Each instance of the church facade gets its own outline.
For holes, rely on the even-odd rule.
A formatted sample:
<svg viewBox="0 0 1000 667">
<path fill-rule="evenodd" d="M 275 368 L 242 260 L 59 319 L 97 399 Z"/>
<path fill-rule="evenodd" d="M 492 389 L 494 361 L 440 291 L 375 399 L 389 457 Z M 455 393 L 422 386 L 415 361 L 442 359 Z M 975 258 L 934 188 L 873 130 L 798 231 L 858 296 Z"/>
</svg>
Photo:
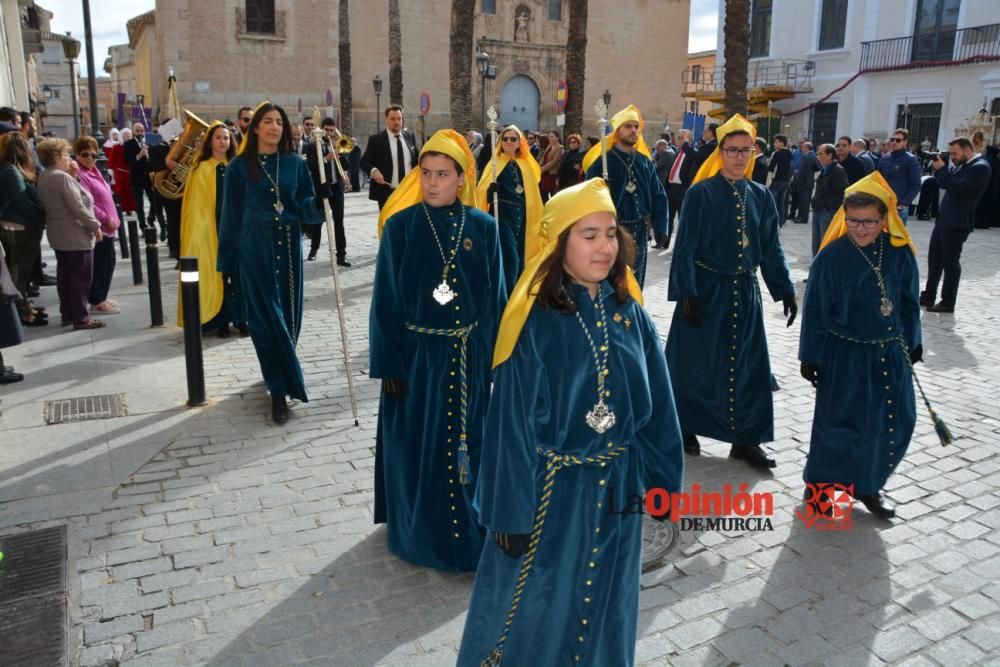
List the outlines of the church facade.
<svg viewBox="0 0 1000 667">
<path fill-rule="evenodd" d="M 205 119 L 235 118 L 238 107 L 268 99 L 285 107 L 291 116 L 300 119 L 315 107 L 340 109 L 338 2 L 327 0 L 224 0 L 215 4 L 188 0 L 157 0 L 154 21 L 145 25 L 155 45 L 150 67 L 176 73 L 180 104 Z M 613 3 L 591 2 L 589 8 L 584 126 L 587 134 L 596 134 L 594 105 L 607 89 L 612 112 L 632 102 L 640 107 L 647 121 L 646 138 L 654 138 L 668 125 L 679 128 L 684 106 L 680 76 L 686 65 L 690 0 L 622 0 Z M 557 127 L 556 93 L 574 44 L 567 44 L 570 0 L 476 0 L 472 61 L 474 129 L 483 130 L 482 108 L 495 105 L 501 121 L 544 132 Z M 419 100 L 425 92 L 431 101 L 424 128 L 426 134 L 450 125 L 448 60 L 451 6 L 449 0 L 398 0 L 401 30 L 403 100 L 408 128 L 419 130 Z M 354 134 L 360 137 L 374 130 L 389 99 L 389 0 L 350 1 L 348 34 L 351 46 Z M 475 65 L 476 54 L 486 51 L 496 77 L 484 81 Z M 165 110 L 167 94 L 164 81 L 146 97 Z M 383 82 L 381 95 L 376 96 L 373 83 L 376 76 Z"/>
</svg>

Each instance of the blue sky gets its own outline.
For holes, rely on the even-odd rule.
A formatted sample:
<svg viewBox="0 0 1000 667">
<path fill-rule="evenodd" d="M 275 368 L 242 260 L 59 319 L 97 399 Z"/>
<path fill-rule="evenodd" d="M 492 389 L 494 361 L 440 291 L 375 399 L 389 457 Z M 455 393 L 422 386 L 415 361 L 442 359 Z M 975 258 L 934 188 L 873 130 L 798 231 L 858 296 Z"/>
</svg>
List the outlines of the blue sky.
<svg viewBox="0 0 1000 667">
<path fill-rule="evenodd" d="M 103 65 L 109 46 L 127 42 L 126 21 L 132 17 L 153 9 L 155 0 L 92 0 L 90 4 L 95 48 L 95 67 L 103 76 Z M 718 15 L 718 0 L 691 0 L 691 17 L 689 35 L 689 52 L 715 49 Z M 41 0 L 40 5 L 55 14 L 52 23 L 53 32 L 62 33 L 69 31 L 82 42 L 84 34 L 82 11 L 82 2 L 78 0 Z M 85 51 L 81 50 L 81 70 L 86 73 Z"/>
</svg>

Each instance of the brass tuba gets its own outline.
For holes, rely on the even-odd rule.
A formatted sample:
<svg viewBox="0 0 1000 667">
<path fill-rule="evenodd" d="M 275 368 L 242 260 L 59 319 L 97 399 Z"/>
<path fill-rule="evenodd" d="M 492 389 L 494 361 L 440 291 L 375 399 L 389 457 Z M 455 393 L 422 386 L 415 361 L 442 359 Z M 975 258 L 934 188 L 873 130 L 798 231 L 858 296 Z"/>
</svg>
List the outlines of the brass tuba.
<svg viewBox="0 0 1000 667">
<path fill-rule="evenodd" d="M 184 187 L 197 153 L 195 143 L 198 137 L 210 126 L 185 108 L 186 121 L 183 130 L 171 147 L 166 159 L 175 161 L 179 165 L 172 171 L 168 170 L 157 172 L 154 176 L 154 186 L 161 195 L 172 200 L 180 199 L 183 194 Z"/>
</svg>

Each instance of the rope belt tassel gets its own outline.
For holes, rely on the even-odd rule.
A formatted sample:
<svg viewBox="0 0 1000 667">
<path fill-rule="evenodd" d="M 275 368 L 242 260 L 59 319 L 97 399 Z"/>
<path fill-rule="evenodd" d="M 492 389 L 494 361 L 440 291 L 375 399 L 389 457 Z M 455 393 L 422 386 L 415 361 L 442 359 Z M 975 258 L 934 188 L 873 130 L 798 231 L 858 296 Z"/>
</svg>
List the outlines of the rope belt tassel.
<svg viewBox="0 0 1000 667">
<path fill-rule="evenodd" d="M 428 328 L 406 323 L 406 328 L 411 331 L 422 334 L 449 337 L 459 339 L 460 351 L 459 357 L 460 389 L 460 429 L 458 453 L 457 458 L 458 462 L 459 484 L 464 485 L 471 484 L 471 466 L 468 452 L 466 422 L 467 418 L 468 394 L 467 369 L 467 345 L 469 336 L 478 323 L 474 322 L 463 327 L 452 329 Z"/>
</svg>

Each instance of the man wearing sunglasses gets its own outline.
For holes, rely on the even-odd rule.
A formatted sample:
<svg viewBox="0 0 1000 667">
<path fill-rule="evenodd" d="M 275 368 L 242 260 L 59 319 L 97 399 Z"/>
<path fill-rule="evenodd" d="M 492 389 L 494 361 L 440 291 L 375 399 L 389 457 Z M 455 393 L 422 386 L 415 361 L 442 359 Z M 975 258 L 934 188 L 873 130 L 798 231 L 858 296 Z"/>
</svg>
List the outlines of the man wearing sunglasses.
<svg viewBox="0 0 1000 667">
<path fill-rule="evenodd" d="M 898 128 L 891 134 L 891 152 L 881 157 L 878 163 L 878 170 L 893 190 L 897 197 L 899 214 L 905 225 L 910 205 L 921 190 L 922 172 L 920 162 L 917 157 L 907 150 L 908 142 L 908 131 L 904 128 Z"/>
<path fill-rule="evenodd" d="M 251 107 L 245 106 L 239 109 L 237 116 L 237 124 L 235 133 L 235 139 L 237 150 L 251 123 L 253 111 Z"/>
</svg>

